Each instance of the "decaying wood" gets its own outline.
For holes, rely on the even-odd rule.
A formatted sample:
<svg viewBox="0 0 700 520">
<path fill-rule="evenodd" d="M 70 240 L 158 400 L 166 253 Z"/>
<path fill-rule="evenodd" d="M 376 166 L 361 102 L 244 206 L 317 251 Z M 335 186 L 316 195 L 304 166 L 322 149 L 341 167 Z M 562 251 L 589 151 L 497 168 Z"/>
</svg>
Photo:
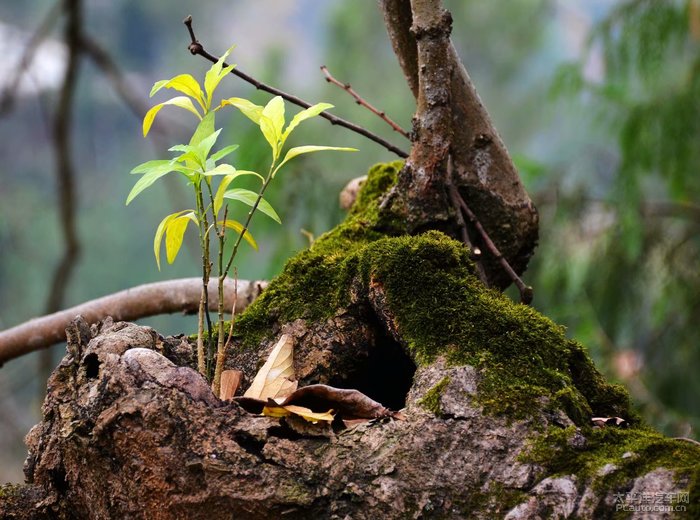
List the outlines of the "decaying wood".
<svg viewBox="0 0 700 520">
<path fill-rule="evenodd" d="M 79 314 L 89 323 L 95 323 L 109 316 L 117 320 L 132 320 L 155 315 L 179 312 L 190 314 L 196 313 L 200 298 L 201 278 L 186 278 L 142 285 L 94 300 L 56 313 L 37 318 L 0 332 L 0 366 L 6 362 L 29 352 L 48 347 L 65 340 L 65 328 Z M 237 310 L 242 311 L 255 299 L 266 286 L 267 282 L 238 280 Z M 233 280 L 227 280 L 225 309 L 230 309 L 233 301 Z M 216 311 L 218 304 L 217 293 L 214 280 L 211 285 L 210 310 Z"/>
</svg>

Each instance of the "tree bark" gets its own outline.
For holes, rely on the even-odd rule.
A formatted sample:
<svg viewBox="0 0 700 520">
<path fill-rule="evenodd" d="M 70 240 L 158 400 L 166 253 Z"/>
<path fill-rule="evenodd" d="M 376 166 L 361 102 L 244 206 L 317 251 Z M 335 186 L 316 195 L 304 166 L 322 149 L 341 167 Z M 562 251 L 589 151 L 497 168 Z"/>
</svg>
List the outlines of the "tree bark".
<svg viewBox="0 0 700 520">
<path fill-rule="evenodd" d="M 440 1 L 426 0 L 380 0 L 390 40 L 408 83 L 417 100 L 417 109 L 413 121 L 413 148 L 400 177 L 399 189 L 392 193 L 391 206 L 403 214 L 414 231 L 432 228 L 444 230 L 453 236 L 459 236 L 455 215 L 459 210 L 451 203 L 447 193 L 452 183 L 467 202 L 502 254 L 518 274 L 524 272 L 537 243 L 538 231 L 538 214 L 524 188 L 514 165 L 449 37 L 453 20 Z M 488 284 L 501 288 L 507 287 L 512 281 L 487 248 L 474 226 L 468 223 L 471 246 L 485 252 L 482 262 Z M 453 172 L 447 171 L 450 157 Z"/>
</svg>

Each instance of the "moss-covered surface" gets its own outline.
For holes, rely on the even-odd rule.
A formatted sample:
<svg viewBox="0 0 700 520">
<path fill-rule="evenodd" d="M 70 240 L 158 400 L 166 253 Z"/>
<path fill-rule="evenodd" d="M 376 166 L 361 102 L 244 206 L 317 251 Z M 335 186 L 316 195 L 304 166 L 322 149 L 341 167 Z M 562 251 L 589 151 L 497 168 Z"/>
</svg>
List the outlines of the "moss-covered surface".
<svg viewBox="0 0 700 520">
<path fill-rule="evenodd" d="M 442 412 L 440 401 L 441 397 L 450 381 L 450 378 L 446 376 L 429 390 L 425 394 L 418 402 L 418 404 L 438 417 Z"/>
<path fill-rule="evenodd" d="M 668 439 L 641 426 L 638 416 L 630 409 L 628 393 L 620 386 L 607 384 L 580 343 L 567 339 L 562 328 L 530 307 L 515 303 L 500 293 L 485 288 L 477 278 L 465 246 L 435 230 L 416 236 L 404 235 L 400 222 L 379 212 L 379 197 L 394 185 L 401 162 L 373 167 L 353 209 L 343 223 L 317 240 L 311 248 L 290 259 L 282 273 L 238 321 L 238 332 L 246 346 L 257 346 L 272 329 L 275 321 L 284 323 L 300 318 L 311 321 L 323 320 L 352 304 L 366 304 L 370 288 L 382 287 L 387 307 L 404 344 L 417 365 L 428 364 L 441 355 L 452 365 L 471 365 L 479 371 L 480 380 L 476 399 L 487 413 L 502 414 L 510 418 L 536 417 L 545 408 L 562 409 L 589 436 L 585 450 L 569 446 L 570 429 L 546 431 L 527 456 L 556 473 L 576 474 L 606 487 L 663 466 L 691 479 L 691 492 L 697 491 L 700 451 L 690 443 Z M 591 416 L 621 416 L 633 425 L 628 431 L 612 428 L 589 430 Z M 433 413 L 440 414 L 440 396 L 449 380 L 443 379 L 423 396 L 421 404 Z M 610 461 L 620 469 L 602 477 L 595 477 L 597 471 Z M 622 458 L 629 451 L 637 456 Z"/>
<path fill-rule="evenodd" d="M 691 518 L 700 518 L 700 510 L 690 510 L 700 506 L 698 501 L 700 470 L 700 447 L 690 442 L 666 437 L 645 427 L 638 426 L 628 429 L 609 427 L 587 431 L 585 445 L 579 447 L 573 440 L 577 433 L 574 427 L 562 429 L 554 427 L 532 442 L 531 448 L 519 456 L 523 462 L 532 462 L 542 465 L 550 476 L 559 475 L 575 475 L 585 482 L 591 482 L 595 489 L 621 489 L 636 477 L 658 468 L 674 470 L 677 478 L 687 482 L 691 499 L 688 509 Z M 609 464 L 615 465 L 615 470 L 601 474 L 600 469 Z"/>
<path fill-rule="evenodd" d="M 379 197 L 394 185 L 401 161 L 372 168 L 353 208 L 344 222 L 318 239 L 311 248 L 290 259 L 282 272 L 238 320 L 237 329 L 244 346 L 255 347 L 266 337 L 275 321 L 283 323 L 297 319 L 324 320 L 352 303 L 367 297 L 370 285 L 381 285 L 401 336 L 416 364 L 426 364 L 443 354 L 452 365 L 470 364 L 480 370 L 479 400 L 489 412 L 506 414 L 512 417 L 527 417 L 541 409 L 545 398 L 564 408 L 577 424 L 585 424 L 592 415 L 617 415 L 630 418 L 628 394 L 620 387 L 606 383 L 580 345 L 566 338 L 562 329 L 530 307 L 515 303 L 498 292 L 486 289 L 477 278 L 466 247 L 438 231 L 432 231 L 416 236 L 405 235 L 399 222 L 379 210 Z"/>
</svg>

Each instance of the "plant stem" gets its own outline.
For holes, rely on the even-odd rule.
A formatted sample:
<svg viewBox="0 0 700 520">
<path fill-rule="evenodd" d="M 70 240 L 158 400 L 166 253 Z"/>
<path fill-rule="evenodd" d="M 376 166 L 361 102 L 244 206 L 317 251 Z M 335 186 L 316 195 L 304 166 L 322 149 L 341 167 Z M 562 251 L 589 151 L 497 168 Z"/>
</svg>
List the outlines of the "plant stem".
<svg viewBox="0 0 700 520">
<path fill-rule="evenodd" d="M 244 235 L 247 231 L 253 215 L 255 212 L 272 178 L 272 174 L 274 170 L 275 161 L 273 160 L 266 178 L 259 192 L 256 200 L 249 213 L 248 214 L 242 230 L 235 243 L 224 272 L 224 277 L 227 275 L 230 269 Z"/>
<path fill-rule="evenodd" d="M 224 263 L 224 254 L 226 223 L 228 215 L 228 205 L 225 204 L 222 225 L 219 227 L 215 210 L 214 199 L 210 184 L 207 183 L 208 190 L 211 203 L 211 209 L 213 217 L 213 224 L 219 242 L 218 255 L 218 328 L 216 356 L 212 388 L 214 395 L 219 396 L 220 390 L 221 375 L 225 358 L 224 323 L 224 284 L 226 275 L 223 271 Z"/>
<path fill-rule="evenodd" d="M 211 341 L 211 335 L 212 331 L 211 322 L 208 310 L 208 286 L 210 271 L 210 263 L 209 240 L 207 233 L 208 227 L 208 222 L 204 208 L 203 198 L 200 180 L 195 186 L 197 207 L 199 226 L 200 244 L 202 252 L 202 293 L 199 310 L 198 323 L 197 353 L 198 359 L 198 369 L 205 378 L 208 376 L 210 356 L 207 349 L 207 354 L 205 357 L 205 351 L 203 334 L 204 330 L 204 321 L 206 318 L 208 331 L 208 348 Z"/>
</svg>

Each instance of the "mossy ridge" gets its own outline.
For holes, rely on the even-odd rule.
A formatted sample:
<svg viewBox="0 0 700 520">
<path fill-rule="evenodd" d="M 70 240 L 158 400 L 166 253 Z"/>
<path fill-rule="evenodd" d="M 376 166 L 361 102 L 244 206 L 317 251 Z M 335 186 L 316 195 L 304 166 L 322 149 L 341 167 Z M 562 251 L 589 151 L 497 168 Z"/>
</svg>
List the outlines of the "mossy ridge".
<svg viewBox="0 0 700 520">
<path fill-rule="evenodd" d="M 441 409 L 440 399 L 450 381 L 450 377 L 446 376 L 425 393 L 424 397 L 416 403 L 437 416 L 442 415 L 442 407 Z"/>
<path fill-rule="evenodd" d="M 479 401 L 488 411 L 522 419 L 537 413 L 547 399 L 555 398 L 555 405 L 562 406 L 577 424 L 585 424 L 592 414 L 629 416 L 629 398 L 622 388 L 606 383 L 580 345 L 567 339 L 562 329 L 530 307 L 515 303 L 498 292 L 484 288 L 478 278 L 465 246 L 434 230 L 417 236 L 405 235 L 400 222 L 379 212 L 379 198 L 395 184 L 401 161 L 372 167 L 358 197 L 357 202 L 344 222 L 318 239 L 313 246 L 289 260 L 283 271 L 237 321 L 237 333 L 247 347 L 257 347 L 270 333 L 275 322 L 286 323 L 300 318 L 311 321 L 327 319 L 351 303 L 351 288 L 363 298 L 372 283 L 381 284 L 401 335 L 416 363 L 427 364 L 443 354 L 451 365 L 472 365 L 480 371 Z"/>
<path fill-rule="evenodd" d="M 700 475 L 700 447 L 686 441 L 666 437 L 646 427 L 635 427 L 627 429 L 612 427 L 591 430 L 586 433 L 586 443 L 584 447 L 575 447 L 571 441 L 576 432 L 574 427 L 564 428 L 551 427 L 548 431 L 533 441 L 529 449 L 519 456 L 519 461 L 538 464 L 546 468 L 548 476 L 563 475 L 575 475 L 583 482 L 592 483 L 593 487 L 600 490 L 622 488 L 633 479 L 646 474 L 655 469 L 662 468 L 675 471 L 677 479 L 688 479 L 691 502 L 688 508 L 688 513 L 694 507 L 698 507 L 697 495 L 700 491 L 698 484 Z M 602 476 L 599 471 L 607 464 L 614 464 L 616 469 Z"/>
</svg>

